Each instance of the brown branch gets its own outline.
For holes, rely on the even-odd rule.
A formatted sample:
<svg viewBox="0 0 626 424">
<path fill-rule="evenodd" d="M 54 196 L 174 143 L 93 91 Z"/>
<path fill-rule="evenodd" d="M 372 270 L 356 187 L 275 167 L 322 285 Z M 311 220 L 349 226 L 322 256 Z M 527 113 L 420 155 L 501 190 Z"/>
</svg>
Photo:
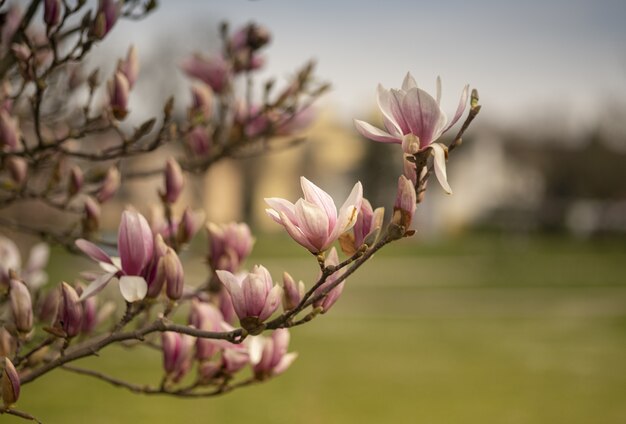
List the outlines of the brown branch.
<svg viewBox="0 0 626 424">
<path fill-rule="evenodd" d="M 11 415 L 27 420 L 34 421 L 39 424 L 40 424 L 42 423 L 38 419 L 31 415 L 25 412 L 11 408 L 0 408 L 0 415 L 4 414 Z"/>
</svg>

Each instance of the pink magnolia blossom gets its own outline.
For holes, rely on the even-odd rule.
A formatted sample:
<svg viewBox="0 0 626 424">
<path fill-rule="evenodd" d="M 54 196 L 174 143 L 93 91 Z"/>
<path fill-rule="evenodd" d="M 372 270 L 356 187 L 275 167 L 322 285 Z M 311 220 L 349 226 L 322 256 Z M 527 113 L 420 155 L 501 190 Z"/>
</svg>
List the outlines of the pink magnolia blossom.
<svg viewBox="0 0 626 424">
<path fill-rule="evenodd" d="M 437 85 L 436 98 L 419 88 L 411 74 L 407 73 L 401 89 L 385 89 L 379 84 L 378 89 L 378 105 L 383 115 L 385 130 L 380 129 L 368 123 L 358 120 L 354 120 L 357 131 L 367 138 L 380 142 L 402 144 L 403 150 L 406 154 L 412 155 L 430 148 L 434 158 L 434 167 L 437 178 L 446 192 L 452 193 L 447 180 L 445 164 L 446 156 L 446 146 L 434 142 L 457 122 L 464 112 L 468 99 L 469 85 L 464 86 L 455 115 L 449 122 L 447 116 L 440 106 L 441 94 L 441 80 L 437 78 Z"/>
<path fill-rule="evenodd" d="M 117 21 L 119 14 L 120 14 L 121 4 L 113 0 L 99 0 L 99 3 L 97 12 L 92 29 L 92 32 L 94 36 L 100 39 L 104 38 L 110 31 Z"/>
<path fill-rule="evenodd" d="M 209 243 L 209 251 L 208 262 L 215 270 L 219 269 L 234 272 L 238 270 L 240 266 L 250 254 L 255 241 L 247 224 L 231 222 L 231 223 L 218 225 L 213 223 L 207 223 L 207 228 Z"/>
<path fill-rule="evenodd" d="M 294 204 L 282 198 L 265 198 L 266 203 L 271 207 L 265 210 L 271 218 L 278 223 L 283 225 L 292 238 L 311 252 L 317 254 L 326 250 L 337 240 L 339 236 L 352 228 L 356 222 L 362 201 L 362 186 L 360 182 L 356 183 L 348 197 L 338 212 L 333 200 L 328 194 L 304 177 L 301 177 L 301 186 L 305 197 L 300 199 Z"/>
<path fill-rule="evenodd" d="M 252 363 L 254 374 L 257 379 L 262 379 L 281 374 L 290 366 L 297 357 L 297 353 L 287 353 L 290 337 L 288 329 L 277 329 L 272 333 L 271 337 L 258 336 L 252 338 L 249 344 L 250 362 Z"/>
<path fill-rule="evenodd" d="M 75 289 L 63 281 L 61 288 L 61 301 L 59 305 L 59 311 L 57 315 L 57 320 L 60 326 L 65 332 L 68 337 L 74 337 L 80 332 L 83 322 L 83 306 L 79 300 L 79 296 Z"/>
<path fill-rule="evenodd" d="M 242 326 L 250 331 L 257 329 L 261 324 L 275 312 L 281 303 L 282 293 L 282 289 L 279 285 L 274 285 L 272 278 L 268 270 L 261 265 L 254 265 L 252 271 L 240 277 L 235 275 L 228 271 L 222 270 L 217 270 L 216 273 L 218 277 L 228 291 L 232 298 L 233 306 Z"/>
<path fill-rule="evenodd" d="M 163 365 L 167 376 L 174 382 L 179 382 L 190 369 L 192 364 L 192 348 L 195 341 L 195 337 L 189 335 L 171 332 L 165 332 L 161 335 L 163 355 Z"/>
<path fill-rule="evenodd" d="M 221 313 L 217 307 L 210 303 L 194 299 L 192 303 L 189 319 L 189 324 L 200 330 L 209 331 L 222 331 L 222 326 L 224 319 Z M 220 350 L 220 344 L 214 340 L 202 338 L 197 338 L 195 345 L 195 357 L 199 360 L 207 360 Z"/>
<path fill-rule="evenodd" d="M 44 0 L 44 22 L 50 27 L 54 27 L 59 23 L 61 15 L 62 9 L 62 5 L 61 0 Z"/>
<path fill-rule="evenodd" d="M 118 235 L 118 250 L 121 258 L 113 258 L 106 253 L 96 245 L 84 239 L 78 239 L 76 243 L 77 247 L 94 260 L 100 263 L 101 267 L 105 270 L 105 274 L 98 277 L 82 292 L 81 301 L 100 292 L 113 277 L 119 277 L 121 294 L 127 302 L 133 302 L 141 300 L 146 296 L 148 287 L 145 277 L 149 272 L 154 250 L 154 238 L 147 220 L 137 212 L 128 210 L 123 212 Z"/>
<path fill-rule="evenodd" d="M 2 374 L 0 379 L 1 383 L 1 392 L 3 403 L 5 408 L 9 408 L 16 403 L 20 395 L 20 376 L 13 364 L 8 357 L 4 357 L 4 361 Z"/>
<path fill-rule="evenodd" d="M 164 173 L 165 189 L 160 192 L 161 197 L 166 203 L 172 204 L 177 201 L 184 187 L 184 181 L 185 183 L 183 172 L 178 162 L 171 156 L 166 162 Z"/>
<path fill-rule="evenodd" d="M 33 325 L 33 308 L 31 296 L 27 286 L 21 281 L 14 279 L 10 279 L 10 289 L 9 298 L 15 327 L 17 331 L 24 334 L 29 333 Z"/>
<path fill-rule="evenodd" d="M 181 65 L 182 70 L 189 76 L 201 80 L 212 88 L 214 92 L 220 94 L 227 89 L 230 84 L 231 72 L 230 64 L 221 56 L 217 55 L 209 58 L 204 57 L 198 54 L 195 54 L 185 60 Z"/>
<path fill-rule="evenodd" d="M 408 228 L 410 225 L 416 210 L 416 202 L 417 198 L 414 184 L 408 178 L 403 175 L 401 175 L 398 180 L 398 188 L 394 205 L 394 211 L 393 222 Z"/>
<path fill-rule="evenodd" d="M 20 280 L 24 281 L 31 290 L 37 290 L 47 282 L 48 277 L 44 269 L 48 263 L 49 255 L 49 248 L 47 244 L 43 243 L 39 243 L 31 248 L 27 262 L 23 266 L 21 256 L 17 245 L 10 239 L 0 235 L 0 285 L 9 285 L 10 275 L 10 271 L 14 272 Z"/>
<path fill-rule="evenodd" d="M 139 63 L 135 46 L 132 44 L 129 48 L 127 55 L 125 59 L 118 62 L 117 70 L 123 74 L 126 78 L 128 82 L 130 90 L 133 87 L 138 77 L 139 71 Z"/>
<path fill-rule="evenodd" d="M 338 299 L 342 293 L 345 285 L 345 280 L 331 289 L 325 296 L 313 303 L 313 307 L 320 307 L 323 313 L 327 312 L 334 304 Z M 329 276 L 323 284 L 315 290 L 313 296 L 317 296 L 323 292 L 343 275 L 346 269 L 340 269 Z M 329 253 L 325 261 L 325 266 L 337 266 L 339 263 L 339 258 L 336 249 L 333 247 Z"/>
</svg>

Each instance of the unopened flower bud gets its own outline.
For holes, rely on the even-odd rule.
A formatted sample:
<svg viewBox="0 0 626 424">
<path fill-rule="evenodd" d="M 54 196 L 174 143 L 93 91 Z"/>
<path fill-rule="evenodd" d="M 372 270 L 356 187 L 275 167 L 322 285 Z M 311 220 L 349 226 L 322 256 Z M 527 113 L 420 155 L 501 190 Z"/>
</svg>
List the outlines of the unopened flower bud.
<svg viewBox="0 0 626 424">
<path fill-rule="evenodd" d="M 305 286 L 303 280 L 296 283 L 292 276 L 286 272 L 284 272 L 283 277 L 283 299 L 282 301 L 284 310 L 292 310 L 299 304 L 303 297 L 305 293 Z"/>
<path fill-rule="evenodd" d="M 9 408 L 16 403 L 19 398 L 20 392 L 20 378 L 14 366 L 7 356 L 4 359 L 4 368 L 2 374 L 2 397 L 5 408 Z"/>
<path fill-rule="evenodd" d="M 65 331 L 67 337 L 70 338 L 75 336 L 80 332 L 83 316 L 83 309 L 82 305 L 79 301 L 79 296 L 75 289 L 65 282 L 63 282 L 61 292 L 61 300 L 59 312 L 57 318 L 58 325 Z"/>
<path fill-rule="evenodd" d="M 98 230 L 100 222 L 100 205 L 91 197 L 89 196 L 85 198 L 84 205 L 84 214 L 82 223 L 83 225 L 83 231 L 86 235 L 94 232 Z"/>
<path fill-rule="evenodd" d="M 15 353 L 17 345 L 17 342 L 5 327 L 0 327 L 0 357 L 12 357 Z"/>
<path fill-rule="evenodd" d="M 52 324 L 56 321 L 57 313 L 58 313 L 61 295 L 59 290 L 55 289 L 48 291 L 48 292 L 40 303 L 40 306 L 37 314 L 39 321 L 50 324 Z"/>
<path fill-rule="evenodd" d="M 44 0 L 44 21 L 48 27 L 53 27 L 57 25 L 60 21 L 61 15 L 61 9 L 62 5 L 61 0 Z"/>
<path fill-rule="evenodd" d="M 89 297 L 82 302 L 83 312 L 81 325 L 80 332 L 83 334 L 88 334 L 92 332 L 95 328 L 98 323 L 98 316 L 97 301 L 96 297 Z M 77 294 L 82 294 L 77 291 Z"/>
<path fill-rule="evenodd" d="M 19 140 L 21 136 L 19 125 L 16 118 L 12 117 L 6 109 L 0 109 L 0 148 L 10 151 L 16 150 L 19 144 Z"/>
<path fill-rule="evenodd" d="M 204 120 L 210 119 L 213 113 L 213 97 L 214 97 L 212 89 L 208 85 L 200 83 L 201 84 L 194 84 L 192 88 L 192 104 L 189 111 L 190 117 L 192 119 L 197 116 L 202 118 Z"/>
<path fill-rule="evenodd" d="M 192 358 L 191 354 L 193 345 L 195 338 L 191 336 L 172 332 L 163 332 L 161 337 L 163 353 L 163 364 L 166 375 L 173 381 L 178 382 L 188 372 L 191 367 Z"/>
<path fill-rule="evenodd" d="M 250 23 L 237 31 L 231 38 L 231 46 L 234 50 L 238 50 L 248 48 L 252 50 L 257 50 L 269 43 L 271 36 L 270 32 L 264 27 L 254 23 Z"/>
<path fill-rule="evenodd" d="M 321 312 L 324 313 L 328 311 L 338 299 L 342 293 L 346 281 L 344 280 L 327 292 L 325 296 L 313 303 L 313 308 L 321 308 Z M 314 297 L 324 292 L 340 278 L 344 274 L 345 268 L 332 273 L 321 286 L 314 292 Z M 337 266 L 339 262 L 338 254 L 334 246 L 330 251 L 325 261 L 325 266 Z"/>
<path fill-rule="evenodd" d="M 114 117 L 119 120 L 123 120 L 128 114 L 128 108 L 129 92 L 130 88 L 128 79 L 126 77 L 119 69 L 115 74 L 113 80 L 109 81 L 108 86 L 109 104 Z"/>
<path fill-rule="evenodd" d="M 15 326 L 18 332 L 25 334 L 31 331 L 33 323 L 33 310 L 30 292 L 24 282 L 15 279 L 11 279 L 10 284 L 10 300 Z"/>
<path fill-rule="evenodd" d="M 10 174 L 13 181 L 18 187 L 23 185 L 26 180 L 28 172 L 28 163 L 24 158 L 15 156 L 11 156 L 6 160 L 6 164 Z"/>
<path fill-rule="evenodd" d="M 163 268 L 165 277 L 166 289 L 166 294 L 170 300 L 178 300 L 182 296 L 184 285 L 184 273 L 182 265 L 178 256 L 174 250 L 170 248 L 163 258 Z"/>
<path fill-rule="evenodd" d="M 203 211 L 191 211 L 188 207 L 184 211 L 178 226 L 176 237 L 179 244 L 182 245 L 189 243 L 193 237 L 203 225 L 205 219 L 205 215 Z"/>
<path fill-rule="evenodd" d="M 96 196 L 99 203 L 104 203 L 109 199 L 116 193 L 119 188 L 121 182 L 121 178 L 118 168 L 112 165 L 108 170 L 102 182 L 102 184 Z"/>
<path fill-rule="evenodd" d="M 19 62 L 23 62 L 22 66 L 27 67 L 27 62 L 30 58 L 32 54 L 31 49 L 24 43 L 14 43 L 11 47 L 11 49 L 15 55 Z"/>
<path fill-rule="evenodd" d="M 118 71 L 123 73 L 127 80 L 129 85 L 129 89 L 133 87 L 137 79 L 139 72 L 139 64 L 138 60 L 135 46 L 131 45 L 128 51 L 127 56 L 124 60 L 120 60 L 117 67 Z"/>
<path fill-rule="evenodd" d="M 184 61 L 180 66 L 186 74 L 190 76 L 198 79 L 209 85 L 215 93 L 221 93 L 227 89 L 230 84 L 231 72 L 230 64 L 221 56 L 217 55 L 209 58 L 206 58 L 196 54 Z"/>
<path fill-rule="evenodd" d="M 203 156 L 207 155 L 210 151 L 211 147 L 211 139 L 209 134 L 208 129 L 202 126 L 194 126 L 187 134 L 186 140 L 189 147 L 192 153 L 196 155 Z"/>
<path fill-rule="evenodd" d="M 161 292 L 165 281 L 164 264 L 163 258 L 168 251 L 169 247 L 165 242 L 161 234 L 157 234 L 154 238 L 154 251 L 152 260 L 146 278 L 148 289 L 146 297 L 151 298 L 157 298 Z"/>
<path fill-rule="evenodd" d="M 160 193 L 163 201 L 169 204 L 175 203 L 179 197 L 184 187 L 184 176 L 181 168 L 179 164 L 175 159 L 170 157 L 167 161 L 164 173 L 165 185 L 165 191 Z"/>
<path fill-rule="evenodd" d="M 115 24 L 119 15 L 120 7 L 115 0 L 99 0 L 99 5 L 93 27 L 91 29 L 91 33 L 97 38 L 101 39 L 105 37 Z"/>
<path fill-rule="evenodd" d="M 409 228 L 416 209 L 416 203 L 417 199 L 414 185 L 410 180 L 403 175 L 400 175 L 398 182 L 398 189 L 394 206 L 394 213 L 392 218 L 392 222 L 397 225 L 401 226 L 405 229 Z"/>
<path fill-rule="evenodd" d="M 75 195 L 82 189 L 84 182 L 84 175 L 82 169 L 78 166 L 73 166 L 70 170 L 68 184 L 68 193 L 70 197 Z"/>
</svg>

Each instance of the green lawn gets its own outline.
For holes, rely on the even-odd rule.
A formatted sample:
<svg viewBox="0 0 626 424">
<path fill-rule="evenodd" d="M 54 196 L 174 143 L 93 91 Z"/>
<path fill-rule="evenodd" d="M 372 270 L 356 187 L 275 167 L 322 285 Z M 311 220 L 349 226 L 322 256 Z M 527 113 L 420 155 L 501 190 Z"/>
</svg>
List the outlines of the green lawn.
<svg viewBox="0 0 626 424">
<path fill-rule="evenodd" d="M 18 406 L 51 423 L 244 423 L 410 423 L 551 424 L 626 423 L 626 240 L 586 243 L 557 239 L 512 239 L 484 236 L 434 244 L 406 241 L 383 251 L 350 280 L 342 298 L 328 314 L 292 332 L 292 348 L 301 354 L 287 374 L 264 384 L 243 389 L 218 399 L 186 400 L 138 396 L 95 380 L 57 371 L 25 387 Z M 132 353 L 113 348 L 103 351 L 101 357 L 85 360 L 82 365 L 98 367 L 137 382 L 158 383 L 161 358 L 152 350 Z M 259 241 L 253 262 L 266 263 L 278 280 L 281 270 L 288 269 L 294 277 L 309 280 L 317 265 L 294 244 L 283 240 Z M 23 421 L 2 416 L 1 422 L 16 423 Z M 61 270 L 54 270 L 55 277 L 62 278 Z"/>
</svg>

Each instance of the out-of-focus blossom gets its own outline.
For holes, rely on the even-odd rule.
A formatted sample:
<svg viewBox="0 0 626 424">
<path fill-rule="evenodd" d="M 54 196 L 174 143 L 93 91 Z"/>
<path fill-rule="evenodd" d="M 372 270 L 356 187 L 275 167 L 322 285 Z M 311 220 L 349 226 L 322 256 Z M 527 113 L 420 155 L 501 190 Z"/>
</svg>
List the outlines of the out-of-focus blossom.
<svg viewBox="0 0 626 424">
<path fill-rule="evenodd" d="M 39 306 L 37 316 L 39 321 L 51 325 L 56 321 L 57 314 L 58 314 L 61 297 L 60 290 L 56 289 L 52 289 L 47 292 L 43 299 L 40 298 Z"/>
<path fill-rule="evenodd" d="M 118 234 L 118 251 L 121 258 L 112 258 L 96 245 L 84 239 L 78 239 L 76 243 L 77 247 L 94 260 L 98 262 L 106 272 L 94 280 L 82 293 L 81 301 L 101 291 L 113 277 L 118 277 L 122 296 L 129 302 L 141 300 L 146 296 L 148 287 L 145 276 L 149 271 L 149 266 L 153 258 L 154 246 L 154 238 L 149 225 L 145 218 L 137 212 L 128 210 L 123 212 Z"/>
<path fill-rule="evenodd" d="M 267 132 L 274 122 L 279 119 L 278 115 L 272 111 L 264 111 L 257 105 L 248 105 L 244 102 L 239 102 L 236 107 L 235 122 L 241 126 L 246 137 L 251 138 L 257 137 Z"/>
<path fill-rule="evenodd" d="M 250 352 L 250 360 L 253 366 L 254 374 L 257 379 L 263 379 L 281 374 L 290 366 L 297 357 L 297 353 L 287 353 L 290 337 L 288 329 L 277 329 L 272 333 L 271 337 L 258 336 L 251 339 L 249 350 Z"/>
<path fill-rule="evenodd" d="M 278 135 L 285 136 L 293 134 L 303 130 L 310 126 L 316 116 L 316 110 L 312 107 L 307 107 L 307 108 L 299 110 L 292 115 L 291 113 L 284 113 L 277 121 L 275 125 L 276 129 L 275 134 Z"/>
<path fill-rule="evenodd" d="M 16 403 L 19 398 L 20 392 L 20 378 L 18 373 L 13 364 L 8 357 L 4 357 L 4 365 L 2 374 L 1 385 L 3 403 L 5 408 L 9 408 Z"/>
<path fill-rule="evenodd" d="M 14 324 L 17 331 L 23 334 L 27 334 L 31 331 L 33 324 L 33 307 L 30 293 L 26 285 L 21 281 L 14 279 L 10 279 L 10 292 L 9 296 Z"/>
<path fill-rule="evenodd" d="M 48 27 L 53 27 L 57 25 L 60 21 L 62 8 L 62 4 L 61 0 L 44 0 L 44 21 Z"/>
<path fill-rule="evenodd" d="M 175 159 L 170 157 L 166 162 L 165 171 L 164 170 L 165 189 L 160 194 L 162 199 L 167 203 L 172 204 L 176 202 L 184 187 L 184 176 L 181 167 Z"/>
<path fill-rule="evenodd" d="M 3 109 L 0 109 L 0 148 L 6 151 L 14 151 L 18 149 L 21 133 L 17 119 L 11 116 L 9 112 Z"/>
<path fill-rule="evenodd" d="M 356 183 L 348 197 L 338 212 L 332 198 L 325 192 L 304 177 L 301 177 L 301 186 L 305 197 L 300 199 L 294 204 L 284 199 L 278 198 L 265 198 L 266 203 L 271 207 L 265 210 L 270 217 L 283 226 L 294 240 L 315 254 L 325 251 L 337 240 L 339 236 L 353 227 L 356 222 L 362 201 L 362 186 L 360 182 Z"/>
<path fill-rule="evenodd" d="M 217 270 L 216 274 L 231 296 L 234 308 L 241 323 L 242 327 L 252 333 L 258 331 L 263 322 L 275 312 L 281 303 L 282 289 L 279 285 L 274 285 L 272 278 L 268 270 L 261 265 L 255 265 L 250 273 L 246 274 L 241 278 L 228 271 L 222 270 Z"/>
<path fill-rule="evenodd" d="M 131 45 L 129 48 L 127 55 L 125 59 L 118 62 L 117 70 L 123 74 L 126 78 L 130 89 L 132 89 L 138 77 L 139 71 L 139 63 L 135 46 Z"/>
<path fill-rule="evenodd" d="M 83 186 L 84 182 L 84 175 L 82 169 L 78 166 L 74 165 L 70 170 L 69 174 L 68 185 L 68 195 L 71 197 L 80 192 Z"/>
<path fill-rule="evenodd" d="M 98 308 L 97 304 L 98 302 L 96 297 L 89 297 L 82 302 L 82 317 L 80 330 L 81 334 L 90 334 L 94 330 L 98 323 Z M 84 288 L 83 286 L 79 284 L 76 289 L 77 296 L 81 295 Z"/>
<path fill-rule="evenodd" d="M 409 228 L 416 209 L 416 192 L 413 183 L 403 175 L 401 175 L 398 180 L 398 188 L 394 205 L 394 215 L 392 220 L 395 224 L 400 225 L 407 229 Z"/>
<path fill-rule="evenodd" d="M 214 95 L 211 87 L 203 83 L 193 84 L 191 91 L 192 91 L 192 103 L 189 112 L 190 119 L 193 120 L 198 116 L 203 122 L 211 118 L 213 114 L 213 99 Z"/>
<path fill-rule="evenodd" d="M 222 368 L 224 372 L 230 375 L 235 373 L 243 368 L 250 363 L 250 357 L 248 351 L 244 347 L 238 346 L 233 345 L 232 347 L 224 349 L 222 353 Z"/>
<path fill-rule="evenodd" d="M 348 255 L 352 255 L 356 253 L 359 248 L 365 244 L 370 244 L 374 242 L 381 228 L 384 217 L 384 208 L 380 207 L 374 210 L 368 200 L 364 198 L 361 207 L 358 217 L 353 229 L 353 234 L 347 233 L 340 237 L 341 249 Z"/>
<path fill-rule="evenodd" d="M 234 32 L 230 39 L 230 46 L 233 51 L 245 49 L 257 50 L 263 47 L 269 43 L 271 39 L 271 35 L 268 29 L 261 25 L 251 22 Z"/>
<path fill-rule="evenodd" d="M 57 317 L 58 326 L 63 329 L 68 338 L 74 337 L 80 333 L 83 322 L 83 305 L 80 303 L 78 294 L 74 288 L 65 282 L 63 282 L 61 288 L 61 300 L 59 306 L 59 310 Z"/>
<path fill-rule="evenodd" d="M 300 280 L 297 284 L 292 276 L 288 273 L 284 271 L 283 278 L 283 300 L 282 298 L 283 308 L 285 311 L 294 309 L 301 301 L 305 293 L 305 287 L 304 282 Z"/>
<path fill-rule="evenodd" d="M 180 244 L 185 244 L 189 243 L 205 222 L 205 213 L 201 210 L 191 211 L 188 206 L 184 211 L 176 230 L 177 242 Z"/>
<path fill-rule="evenodd" d="M 208 129 L 204 126 L 196 125 L 188 132 L 185 139 L 189 148 L 193 154 L 200 156 L 204 156 L 208 155 L 211 149 L 211 136 Z"/>
<path fill-rule="evenodd" d="M 171 332 L 164 332 L 161 337 L 163 353 L 163 364 L 165 372 L 168 378 L 175 383 L 181 380 L 191 368 L 192 360 L 192 348 L 195 341 L 194 337 L 187 335 Z"/>
<path fill-rule="evenodd" d="M 154 238 L 154 244 L 153 257 L 144 274 L 148 287 L 146 297 L 151 298 L 155 298 L 159 296 L 165 283 L 165 277 L 164 264 L 161 259 L 165 256 L 168 251 L 169 247 L 165 242 L 163 238 L 160 234 L 156 234 Z"/>
<path fill-rule="evenodd" d="M 130 87 L 129 82 L 125 75 L 120 71 L 118 70 L 111 81 L 109 81 L 108 86 L 109 104 L 111 108 L 111 111 L 116 119 L 122 120 L 128 115 L 128 104 Z"/>
<path fill-rule="evenodd" d="M 93 27 L 92 28 L 92 34 L 97 38 L 102 39 L 108 34 L 117 21 L 120 11 L 121 4 L 118 3 L 114 0 L 99 0 L 99 3 Z"/>
<path fill-rule="evenodd" d="M 97 193 L 96 197 L 99 203 L 104 203 L 109 199 L 116 193 L 120 186 L 121 180 L 121 176 L 119 171 L 116 166 L 111 166 L 108 170 L 103 180 L 100 188 Z"/>
<path fill-rule="evenodd" d="M 15 339 L 5 327 L 0 327 L 0 357 L 13 357 L 15 353 L 17 346 L 17 342 Z"/>
<path fill-rule="evenodd" d="M 221 94 L 229 87 L 231 76 L 231 68 L 229 64 L 223 57 L 218 55 L 208 58 L 195 54 L 183 61 L 181 65 L 182 70 L 190 77 L 196 78 L 210 86 L 216 93 Z"/>
<path fill-rule="evenodd" d="M 6 52 L 8 48 L 12 43 L 13 38 L 19 27 L 22 20 L 22 12 L 17 3 L 13 3 L 2 17 L 3 19 L 3 23 L 0 27 L 0 56 L 3 56 Z"/>
<path fill-rule="evenodd" d="M 98 230 L 100 223 L 100 218 L 101 210 L 99 204 L 90 196 L 86 196 L 83 207 L 84 208 L 83 225 L 83 229 L 84 233 L 89 234 L 94 232 Z"/>
<path fill-rule="evenodd" d="M 250 254 L 255 241 L 247 224 L 231 222 L 232 223 L 218 225 L 213 223 L 207 223 L 207 228 L 209 244 L 209 250 L 208 261 L 211 267 L 215 270 L 219 269 L 234 272 L 238 270 L 240 266 Z"/>
<path fill-rule="evenodd" d="M 404 80 L 401 89 L 385 89 L 379 84 L 378 89 L 378 105 L 383 115 L 385 130 L 381 130 L 363 121 L 355 120 L 355 124 L 357 131 L 367 138 L 381 142 L 402 144 L 403 151 L 408 155 L 412 155 L 430 148 L 434 157 L 435 175 L 446 192 L 451 193 L 445 172 L 446 148 L 443 144 L 433 143 L 445 132 L 459 120 L 465 109 L 468 100 L 469 86 L 464 87 L 457 110 L 451 121 L 440 107 L 441 91 L 441 81 L 437 78 L 437 86 L 436 99 L 425 91 L 418 88 L 414 78 L 408 73 Z"/>
<path fill-rule="evenodd" d="M 6 164 L 12 179 L 15 184 L 19 187 L 23 185 L 26 180 L 28 173 L 28 163 L 24 158 L 15 156 L 11 156 L 6 159 Z"/>
<path fill-rule="evenodd" d="M 189 324 L 200 330 L 207 331 L 222 331 L 221 325 L 224 320 L 219 310 L 213 304 L 195 299 L 193 299 L 189 319 Z M 197 338 L 195 348 L 195 357 L 201 361 L 210 359 L 214 354 L 218 352 L 220 348 L 219 344 L 214 340 L 201 338 Z"/>
<path fill-rule="evenodd" d="M 32 290 L 36 290 L 47 282 L 47 275 L 44 270 L 49 258 L 49 247 L 44 243 L 39 243 L 32 247 L 26 264 L 22 269 L 22 263 L 20 254 L 18 249 L 14 242 L 6 237 L 0 236 L 0 284 L 8 285 L 10 278 L 10 271 L 13 271 L 17 277 L 25 282 Z"/>
<path fill-rule="evenodd" d="M 321 308 L 321 313 L 327 312 L 338 299 L 343 291 L 345 282 L 344 280 L 328 292 L 325 296 L 313 303 L 313 307 L 317 308 Z M 314 297 L 324 292 L 345 273 L 345 268 L 332 273 L 318 289 L 316 289 L 313 295 Z M 334 247 L 329 253 L 325 261 L 325 266 L 335 266 L 339 264 L 339 260 L 336 249 Z"/>
<path fill-rule="evenodd" d="M 235 323 L 237 319 L 237 315 L 233 305 L 232 299 L 230 295 L 227 290 L 220 290 L 218 294 L 218 301 L 219 309 L 223 317 L 224 317 L 224 321 L 231 324 Z"/>
</svg>

